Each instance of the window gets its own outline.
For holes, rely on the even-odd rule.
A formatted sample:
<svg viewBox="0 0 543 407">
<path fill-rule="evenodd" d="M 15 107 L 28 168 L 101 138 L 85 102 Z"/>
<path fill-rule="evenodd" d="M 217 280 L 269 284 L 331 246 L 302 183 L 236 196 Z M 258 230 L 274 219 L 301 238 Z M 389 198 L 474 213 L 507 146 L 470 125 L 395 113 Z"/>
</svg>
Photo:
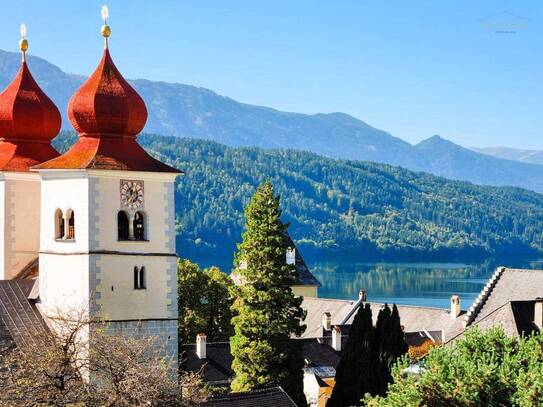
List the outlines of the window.
<svg viewBox="0 0 543 407">
<path fill-rule="evenodd" d="M 63 239 L 64 237 L 65 230 L 64 219 L 63 215 L 62 210 L 58 209 L 55 212 L 55 239 Z"/>
<path fill-rule="evenodd" d="M 71 240 L 75 239 L 75 218 L 74 211 L 70 209 L 68 212 L 69 216 L 68 217 L 68 224 L 67 239 Z"/>
<path fill-rule="evenodd" d="M 140 211 L 139 211 L 135 213 L 133 224 L 134 234 L 134 239 L 137 240 L 145 240 L 145 220 L 144 213 Z"/>
<path fill-rule="evenodd" d="M 145 281 L 145 267 L 143 266 L 139 267 L 135 266 L 134 269 L 134 289 L 144 289 L 146 288 Z"/>
<path fill-rule="evenodd" d="M 117 215 L 118 235 L 118 240 L 128 240 L 129 238 L 129 220 L 127 215 L 126 212 L 121 210 L 122 211 L 119 211 Z"/>
</svg>

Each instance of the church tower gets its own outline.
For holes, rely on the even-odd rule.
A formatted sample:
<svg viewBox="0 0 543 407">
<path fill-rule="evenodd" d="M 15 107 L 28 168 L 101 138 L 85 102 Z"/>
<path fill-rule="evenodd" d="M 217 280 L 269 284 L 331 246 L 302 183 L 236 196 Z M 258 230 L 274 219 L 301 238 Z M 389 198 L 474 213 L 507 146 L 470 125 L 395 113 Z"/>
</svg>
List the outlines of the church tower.
<svg viewBox="0 0 543 407">
<path fill-rule="evenodd" d="M 34 167 L 41 177 L 41 222 L 39 272 L 40 307 L 47 316 L 73 309 L 86 311 L 91 319 L 104 322 L 107 330 L 117 334 L 157 336 L 173 357 L 177 358 L 177 266 L 175 249 L 174 206 L 174 180 L 181 172 L 153 158 L 135 140 L 147 121 L 147 111 L 143 100 L 123 77 L 112 60 L 108 46 L 109 26 L 104 25 L 101 30 L 105 40 L 105 49 L 98 67 L 72 97 L 68 107 L 69 120 L 79 135 L 77 142 L 65 154 Z M 88 333 L 92 337 L 92 326 Z"/>
<path fill-rule="evenodd" d="M 56 106 L 40 88 L 32 76 L 26 62 L 26 52 L 28 48 L 26 37 L 26 26 L 22 25 L 20 46 L 22 53 L 21 67 L 13 80 L 0 95 L 0 280 L 10 279 L 36 272 L 39 249 L 40 219 L 40 176 L 30 171 L 30 167 L 59 156 L 49 142 L 59 133 L 61 125 L 61 116 Z"/>
</svg>

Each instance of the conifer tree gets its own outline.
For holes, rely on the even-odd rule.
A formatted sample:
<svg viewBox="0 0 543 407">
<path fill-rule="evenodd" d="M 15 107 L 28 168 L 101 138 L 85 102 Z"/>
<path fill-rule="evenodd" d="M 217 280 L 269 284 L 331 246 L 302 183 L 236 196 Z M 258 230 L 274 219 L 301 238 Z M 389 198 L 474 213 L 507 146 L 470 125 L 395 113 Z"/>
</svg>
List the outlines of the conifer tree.
<svg viewBox="0 0 543 407">
<path fill-rule="evenodd" d="M 375 387 L 373 395 L 385 395 L 389 384 L 393 381 L 391 370 L 398 358 L 406 353 L 408 349 L 400 323 L 399 313 L 395 304 L 391 312 L 389 305 L 385 304 L 384 308 L 379 311 L 376 326 L 376 336 L 374 353 L 375 363 Z"/>
<path fill-rule="evenodd" d="M 359 405 L 361 400 L 365 393 L 372 393 L 374 385 L 373 364 L 374 359 L 372 352 L 374 348 L 373 342 L 375 337 L 370 304 L 366 303 L 364 306 L 359 308 L 351 326 L 347 343 L 342 353 L 341 359 L 337 368 L 335 380 L 336 382 L 331 396 L 327 403 L 327 407 L 337 407 Z"/>
<path fill-rule="evenodd" d="M 302 298 L 295 296 L 290 288 L 295 282 L 295 266 L 286 264 L 286 248 L 284 243 L 285 227 L 280 220 L 279 197 L 275 195 L 271 182 L 267 181 L 260 185 L 245 210 L 246 223 L 242 241 L 238 246 L 234 264 L 236 273 L 242 283 L 233 289 L 235 298 L 232 308 L 235 315 L 232 320 L 235 334 L 230 338 L 231 352 L 234 359 L 232 365 L 235 375 L 231 388 L 235 391 L 245 391 L 277 385 L 282 386 L 296 402 L 302 404 L 306 401 L 303 392 L 303 356 L 301 346 L 291 340 L 292 335 L 300 336 L 306 328 L 301 324 L 306 315 L 301 307 Z"/>
</svg>

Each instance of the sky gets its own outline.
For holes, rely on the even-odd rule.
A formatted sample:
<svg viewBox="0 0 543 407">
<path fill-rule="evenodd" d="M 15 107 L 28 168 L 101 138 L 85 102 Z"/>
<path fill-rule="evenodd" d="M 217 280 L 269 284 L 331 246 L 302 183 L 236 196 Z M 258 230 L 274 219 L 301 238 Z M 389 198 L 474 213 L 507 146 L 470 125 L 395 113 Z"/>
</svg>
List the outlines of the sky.
<svg viewBox="0 0 543 407">
<path fill-rule="evenodd" d="M 242 102 L 302 113 L 345 112 L 407 141 L 415 143 L 436 134 L 465 146 L 485 147 L 498 145 L 543 150 L 543 2 L 539 0 L 507 1 L 433 1 L 295 0 L 253 1 L 110 0 L 109 4 L 111 33 L 110 48 L 116 64 L 126 77 L 184 83 L 204 87 Z M 18 49 L 19 23 L 27 23 L 31 54 L 42 57 L 70 73 L 89 75 L 98 63 L 102 50 L 100 9 L 104 1 L 4 0 L 0 17 L 0 49 L 14 51 Z"/>
</svg>

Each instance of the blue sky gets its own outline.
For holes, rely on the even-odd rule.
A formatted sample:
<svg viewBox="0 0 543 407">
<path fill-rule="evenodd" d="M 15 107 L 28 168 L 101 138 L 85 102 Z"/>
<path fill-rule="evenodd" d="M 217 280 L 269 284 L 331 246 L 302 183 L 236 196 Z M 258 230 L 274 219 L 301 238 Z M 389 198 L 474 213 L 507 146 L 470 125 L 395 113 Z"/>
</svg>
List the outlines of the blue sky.
<svg viewBox="0 0 543 407">
<path fill-rule="evenodd" d="M 117 65 L 127 78 L 144 78 L 203 86 L 240 101 L 284 110 L 308 113 L 343 111 L 412 143 L 436 134 L 466 146 L 487 146 L 498 145 L 543 149 L 543 3 L 539 1 L 385 1 L 249 1 L 227 0 L 217 1 L 110 0 L 111 50 Z M 32 54 L 43 57 L 68 72 L 89 75 L 101 55 L 100 8 L 104 1 L 13 1 L 3 3 L 0 15 L 0 49 L 17 50 L 19 23 L 26 22 Z"/>
</svg>

